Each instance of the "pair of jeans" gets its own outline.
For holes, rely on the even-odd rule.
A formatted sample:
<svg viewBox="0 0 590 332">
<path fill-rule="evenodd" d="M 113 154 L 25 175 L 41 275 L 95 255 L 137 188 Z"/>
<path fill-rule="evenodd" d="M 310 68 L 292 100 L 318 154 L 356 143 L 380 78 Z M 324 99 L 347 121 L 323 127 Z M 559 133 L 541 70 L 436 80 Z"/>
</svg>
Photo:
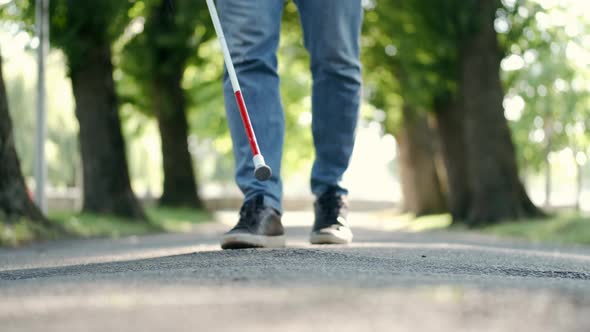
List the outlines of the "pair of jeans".
<svg viewBox="0 0 590 332">
<path fill-rule="evenodd" d="M 262 154 L 273 171 L 271 179 L 264 182 L 257 181 L 253 175 L 252 155 L 227 72 L 224 77 L 224 92 L 226 113 L 232 139 L 235 162 L 235 180 L 244 195 L 246 201 L 259 194 L 264 194 L 266 204 L 282 212 L 282 183 L 280 175 L 285 128 L 285 119 L 279 91 L 279 77 L 277 71 L 277 57 L 284 0 L 217 0 L 220 20 Z M 311 175 L 311 191 L 317 197 L 333 186 L 343 193 L 348 192 L 341 184 L 343 175 L 348 167 L 353 149 L 361 95 L 360 35 L 363 13 L 361 0 L 295 0 L 298 9 L 304 36 L 304 44 L 310 56 L 313 81 L 312 96 L 312 133 L 316 153 Z"/>
</svg>

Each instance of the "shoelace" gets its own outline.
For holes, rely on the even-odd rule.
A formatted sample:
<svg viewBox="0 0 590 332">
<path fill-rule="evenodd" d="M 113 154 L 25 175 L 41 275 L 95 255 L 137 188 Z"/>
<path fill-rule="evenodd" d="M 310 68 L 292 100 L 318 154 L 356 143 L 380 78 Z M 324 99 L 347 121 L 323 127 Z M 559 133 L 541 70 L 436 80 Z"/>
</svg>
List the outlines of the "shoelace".
<svg viewBox="0 0 590 332">
<path fill-rule="evenodd" d="M 337 220 L 341 213 L 342 209 L 347 207 L 346 203 L 341 196 L 335 192 L 326 192 L 318 198 L 317 203 L 319 206 L 320 216 L 318 216 L 320 221 L 326 226 L 330 226 Z"/>
<path fill-rule="evenodd" d="M 239 212 L 239 217 L 238 225 L 249 226 L 256 218 L 258 212 L 263 209 L 262 199 L 261 197 L 257 197 L 244 203 L 241 208 Z"/>
</svg>

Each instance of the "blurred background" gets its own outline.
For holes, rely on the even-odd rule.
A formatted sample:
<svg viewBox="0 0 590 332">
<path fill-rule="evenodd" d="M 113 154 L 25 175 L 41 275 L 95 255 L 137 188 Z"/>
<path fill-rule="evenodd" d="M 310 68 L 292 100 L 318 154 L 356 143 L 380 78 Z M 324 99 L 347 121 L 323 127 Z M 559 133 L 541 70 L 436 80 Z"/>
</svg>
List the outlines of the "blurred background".
<svg viewBox="0 0 590 332">
<path fill-rule="evenodd" d="M 590 210 L 590 168 L 587 161 L 590 153 L 590 3 L 582 0 L 423 1 L 364 0 L 365 18 L 362 45 L 365 86 L 357 143 L 346 182 L 357 208 L 389 208 L 418 215 L 450 212 L 455 219 L 496 220 L 537 215 L 528 200 L 547 211 L 558 209 Z M 189 207 L 230 208 L 240 206 L 241 196 L 233 182 L 232 146 L 224 115 L 222 89 L 223 60 L 204 1 L 126 0 L 79 1 L 52 0 L 48 9 L 51 47 L 47 59 L 47 134 L 44 148 L 47 164 L 47 204 L 49 211 L 103 211 L 92 204 L 101 190 L 86 194 L 83 186 L 100 185 L 108 174 L 120 180 L 127 166 L 132 192 L 146 204 Z M 29 191 L 35 192 L 37 53 L 40 41 L 35 32 L 35 1 L 0 0 L 0 42 L 4 78 L 17 151 Z M 279 58 L 282 95 L 287 121 L 284 161 L 285 203 L 288 209 L 309 208 L 312 201 L 308 183 L 313 156 L 311 130 L 309 58 L 304 48 L 295 4 L 286 1 Z M 477 205 L 478 200 L 489 203 L 496 213 L 474 211 L 464 205 Z M 107 170 L 92 172 L 93 163 L 101 164 L 100 156 L 114 159 Z M 104 144 L 110 149 L 124 148 L 126 159 L 116 153 L 98 151 Z M 121 128 L 124 145 L 120 146 L 116 137 L 117 125 Z M 134 216 L 123 209 L 113 210 L 116 215 Z M 509 207 L 505 200 L 518 201 Z"/>
</svg>

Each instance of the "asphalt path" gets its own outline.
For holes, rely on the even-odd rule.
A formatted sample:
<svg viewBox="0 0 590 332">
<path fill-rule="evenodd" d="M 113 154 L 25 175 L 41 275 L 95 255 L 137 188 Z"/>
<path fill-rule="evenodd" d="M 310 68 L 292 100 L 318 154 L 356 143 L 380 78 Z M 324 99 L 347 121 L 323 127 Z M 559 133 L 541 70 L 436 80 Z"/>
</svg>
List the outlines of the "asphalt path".
<svg viewBox="0 0 590 332">
<path fill-rule="evenodd" d="M 289 248 L 223 251 L 218 248 L 217 237 L 234 221 L 235 213 L 217 213 L 215 222 L 199 225 L 191 233 L 154 235 L 116 239 L 73 240 L 40 244 L 18 249 L 0 249 L 0 331 L 262 331 L 583 331 L 590 332 L 590 247 L 536 244 L 469 233 L 445 232 L 416 233 L 390 230 L 388 224 L 363 213 L 352 214 L 356 242 L 348 246 L 312 246 L 307 243 L 311 213 L 291 213 L 285 215 Z"/>
</svg>

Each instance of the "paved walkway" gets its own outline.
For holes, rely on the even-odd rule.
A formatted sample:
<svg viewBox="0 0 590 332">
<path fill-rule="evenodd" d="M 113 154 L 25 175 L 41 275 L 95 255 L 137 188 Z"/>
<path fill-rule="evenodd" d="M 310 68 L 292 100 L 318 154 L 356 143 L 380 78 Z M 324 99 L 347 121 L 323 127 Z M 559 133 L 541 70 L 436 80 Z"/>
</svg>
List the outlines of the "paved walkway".
<svg viewBox="0 0 590 332">
<path fill-rule="evenodd" d="M 217 236 L 233 221 L 234 213 L 219 213 L 217 223 L 200 225 L 190 234 L 168 234 L 118 239 L 81 240 L 42 244 L 15 250 L 0 250 L 0 321 L 1 331 L 199 331 L 301 331 L 305 330 L 338 331 L 590 331 L 590 248 L 536 245 L 478 235 L 442 232 L 422 233 L 384 231 L 383 224 L 364 214 L 352 215 L 357 242 L 349 246 L 309 246 L 306 241 L 311 215 L 307 212 L 286 214 L 289 248 L 276 250 L 219 251 Z"/>
</svg>

